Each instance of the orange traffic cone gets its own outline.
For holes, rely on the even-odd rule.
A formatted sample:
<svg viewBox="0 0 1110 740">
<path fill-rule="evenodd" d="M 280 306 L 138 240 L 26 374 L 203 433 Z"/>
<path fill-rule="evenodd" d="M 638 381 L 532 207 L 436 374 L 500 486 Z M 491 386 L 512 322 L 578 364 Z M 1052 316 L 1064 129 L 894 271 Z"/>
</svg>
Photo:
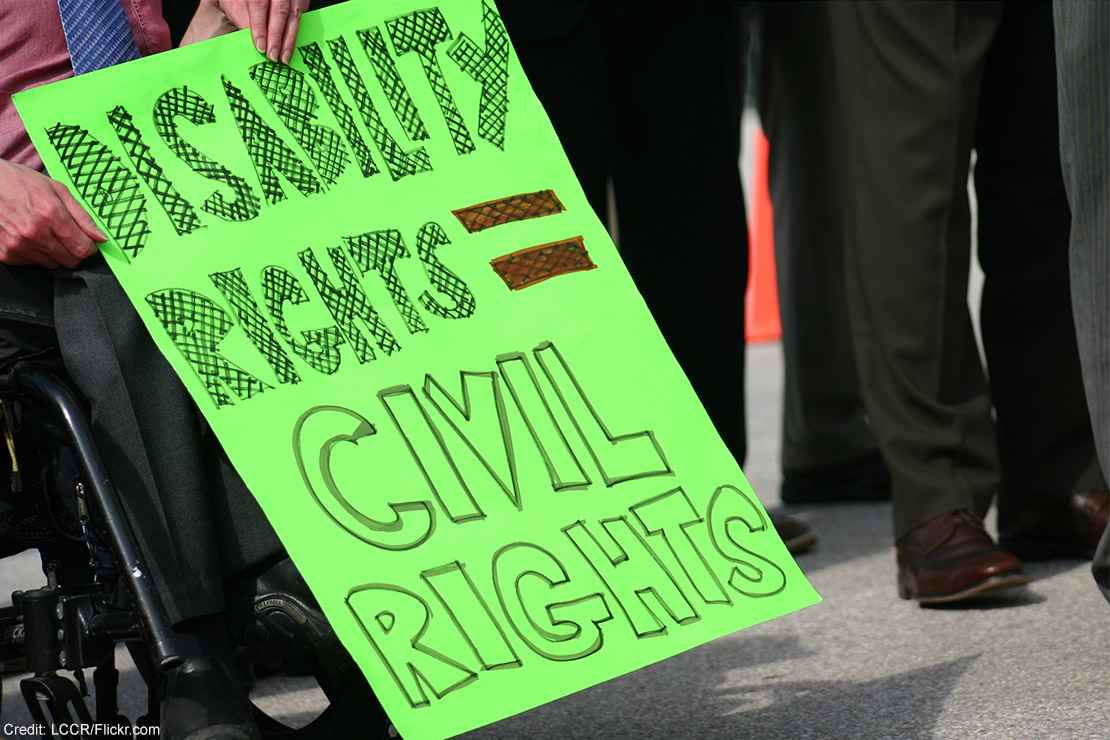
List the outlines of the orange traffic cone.
<svg viewBox="0 0 1110 740">
<path fill-rule="evenodd" d="M 749 217 L 749 278 L 745 298 L 746 323 L 745 334 L 748 342 L 762 342 L 778 340 L 781 336 L 781 327 L 774 250 L 773 212 L 769 192 L 767 174 L 769 154 L 769 143 L 762 130 L 757 128 L 751 140 L 753 165 L 751 202 L 752 208 Z"/>
</svg>

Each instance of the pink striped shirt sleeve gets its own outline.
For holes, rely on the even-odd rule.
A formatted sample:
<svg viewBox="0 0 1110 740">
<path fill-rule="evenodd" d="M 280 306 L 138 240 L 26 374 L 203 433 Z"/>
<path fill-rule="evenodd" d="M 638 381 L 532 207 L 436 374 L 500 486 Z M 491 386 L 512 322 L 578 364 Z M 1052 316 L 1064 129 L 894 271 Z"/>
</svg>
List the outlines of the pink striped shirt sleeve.
<svg viewBox="0 0 1110 740">
<path fill-rule="evenodd" d="M 12 103 L 11 96 L 19 91 L 71 76 L 72 70 L 56 0 L 0 0 L 0 158 L 35 168 L 41 168 L 41 164 Z M 170 48 L 170 33 L 162 14 L 162 0 L 120 0 L 130 21 L 138 48 L 144 56 Z"/>
</svg>

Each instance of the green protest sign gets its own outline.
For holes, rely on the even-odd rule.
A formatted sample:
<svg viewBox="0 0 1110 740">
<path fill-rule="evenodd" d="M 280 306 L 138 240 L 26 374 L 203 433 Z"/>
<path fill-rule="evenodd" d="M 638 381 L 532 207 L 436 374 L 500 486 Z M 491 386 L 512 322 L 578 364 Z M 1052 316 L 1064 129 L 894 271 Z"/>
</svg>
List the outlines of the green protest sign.
<svg viewBox="0 0 1110 740">
<path fill-rule="evenodd" d="M 492 0 L 366 0 L 308 14 L 290 67 L 266 62 L 244 32 L 22 93 L 15 101 L 50 173 L 65 182 L 111 236 L 104 255 L 305 575 L 334 626 L 405 738 L 443 738 L 501 719 L 818 601 L 714 428 L 657 329 L 601 223 L 595 218 L 517 61 Z"/>
</svg>

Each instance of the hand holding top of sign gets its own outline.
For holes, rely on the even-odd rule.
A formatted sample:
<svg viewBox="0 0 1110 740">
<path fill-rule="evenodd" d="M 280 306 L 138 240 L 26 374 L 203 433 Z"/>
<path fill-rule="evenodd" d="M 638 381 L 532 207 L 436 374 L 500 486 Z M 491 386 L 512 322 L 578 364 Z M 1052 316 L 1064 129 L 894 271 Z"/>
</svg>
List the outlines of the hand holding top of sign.
<svg viewBox="0 0 1110 740">
<path fill-rule="evenodd" d="M 255 47 L 273 61 L 287 63 L 292 55 L 301 16 L 309 8 L 310 0 L 202 0 L 194 17 L 182 41 L 182 45 L 204 40 L 237 30 L 250 27 Z"/>
<path fill-rule="evenodd" d="M 86 212 L 74 199 L 64 185 L 28 167 L 0 160 L 0 263 L 10 265 L 29 265 L 55 269 L 61 267 L 73 268 L 97 251 L 94 242 L 103 242 L 107 238 Z"/>
</svg>

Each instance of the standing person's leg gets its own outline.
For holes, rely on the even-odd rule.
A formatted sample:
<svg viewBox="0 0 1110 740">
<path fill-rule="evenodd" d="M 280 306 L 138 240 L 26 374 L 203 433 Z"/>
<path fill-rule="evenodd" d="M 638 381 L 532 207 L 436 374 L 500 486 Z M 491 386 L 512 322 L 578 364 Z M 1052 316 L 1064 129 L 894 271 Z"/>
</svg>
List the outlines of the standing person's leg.
<svg viewBox="0 0 1110 740">
<path fill-rule="evenodd" d="M 724 441 L 741 466 L 747 451 L 744 387 L 744 294 L 748 273 L 747 228 L 739 172 L 739 130 L 743 91 L 741 25 L 736 10 L 727 3 L 702 0 L 670 5 L 619 4 L 607 6 L 610 16 L 606 39 L 616 123 L 610 153 L 621 255 L 661 330 Z M 782 514 L 772 514 L 773 523 L 791 552 L 800 553 L 816 543 L 816 534 L 802 521 Z"/>
<path fill-rule="evenodd" d="M 762 33 L 763 55 L 760 116 L 770 143 L 769 180 L 774 216 L 774 240 L 781 313 L 784 368 L 782 453 L 782 499 L 787 503 L 889 498 L 890 479 L 865 416 L 850 332 L 843 262 L 845 232 L 842 215 L 847 184 L 842 177 L 842 114 L 833 68 L 829 6 L 823 3 L 781 2 L 763 4 Z"/>
<path fill-rule="evenodd" d="M 512 0 L 500 5 L 516 51 L 537 95 L 545 108 L 592 206 L 607 223 L 606 182 L 610 174 L 625 183 L 617 201 L 624 207 L 619 239 L 623 257 L 664 334 L 738 461 L 742 463 L 746 448 L 743 405 L 743 291 L 746 280 L 746 230 L 737 168 L 741 90 L 738 73 L 738 29 L 732 11 L 723 6 L 712 13 L 729 19 L 731 25 L 705 28 L 706 9 L 677 9 L 679 19 L 693 14 L 702 23 L 679 27 L 709 35 L 709 61 L 694 39 L 667 27 L 663 16 L 650 8 L 636 13 L 600 3 L 559 5 Z M 777 529 L 794 552 L 810 547 L 816 539 L 807 525 L 791 517 L 773 516 Z M 630 24 L 606 34 L 602 18 L 612 22 L 615 15 Z M 625 163 L 640 158 L 641 172 L 613 163 L 619 156 Z M 675 279 L 675 293 L 664 289 L 668 274 Z M 651 223 L 666 208 L 674 208 L 669 218 Z M 614 106 L 621 108 L 623 125 L 614 123 Z M 661 95 L 673 96 L 657 108 L 651 102 Z M 699 248 L 701 263 L 684 257 Z M 698 344 L 707 331 L 711 343 Z M 735 252 L 726 242 L 736 238 Z M 654 46 L 667 39 L 668 48 Z"/>
<path fill-rule="evenodd" d="M 845 263 L 854 342 L 868 414 L 892 476 L 900 595 L 925 601 L 967 598 L 985 590 L 1024 583 L 1019 560 L 996 547 L 975 515 L 984 513 L 998 483 L 997 451 L 989 395 L 979 358 L 967 304 L 970 251 L 970 219 L 966 188 L 983 62 L 999 21 L 1001 3 L 966 4 L 955 2 L 859 2 L 832 6 L 839 82 L 853 126 L 845 133 L 852 205 L 847 214 L 851 237 Z"/>
<path fill-rule="evenodd" d="M 609 132 L 612 126 L 602 21 L 594 8 L 572 3 L 565 7 L 546 0 L 504 0 L 500 5 L 505 23 L 522 66 L 534 91 L 544 107 L 590 204 L 605 225 L 608 221 L 607 198 L 608 165 L 605 152 Z"/>
<path fill-rule="evenodd" d="M 663 334 L 730 450 L 742 466 L 746 455 L 744 400 L 744 291 L 747 281 L 747 229 L 738 166 L 742 82 L 739 74 L 740 26 L 729 4 L 700 1 L 628 8 L 619 3 L 606 38 L 612 72 L 611 85 L 618 123 L 612 151 L 614 187 L 621 254 Z"/>
<path fill-rule="evenodd" d="M 1110 292 L 1110 134 L 1110 4 L 1056 2 L 1054 10 L 1059 98 L 1060 149 L 1065 183 L 1072 213 L 1070 248 L 1071 288 L 1079 352 L 1096 447 L 1104 471 L 1110 469 Z M 1092 568 L 1105 596 L 1110 600 L 1110 536 L 1105 534 Z"/>
<path fill-rule="evenodd" d="M 1105 484 L 1095 451 L 1077 347 L 1068 275 L 1068 238 L 1071 218 L 1060 166 L 1054 45 L 1051 2 L 1044 1 L 1006 5 L 999 30 L 986 60 L 976 142 L 975 184 L 979 207 L 979 253 L 986 279 L 982 299 L 981 323 L 994 403 L 1002 478 L 998 502 L 1000 542 L 1024 560 L 1072 555 L 1090 557 L 1106 525 Z"/>
</svg>

